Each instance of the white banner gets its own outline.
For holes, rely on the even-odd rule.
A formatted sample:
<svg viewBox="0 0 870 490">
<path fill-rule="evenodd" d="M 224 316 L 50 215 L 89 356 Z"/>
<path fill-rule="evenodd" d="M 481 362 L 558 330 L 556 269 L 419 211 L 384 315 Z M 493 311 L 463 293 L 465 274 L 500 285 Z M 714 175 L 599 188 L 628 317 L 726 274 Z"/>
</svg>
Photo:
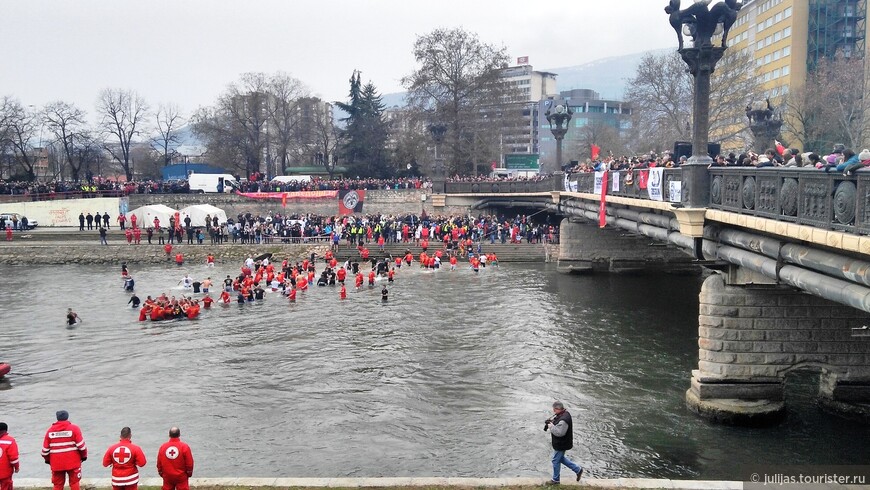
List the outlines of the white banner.
<svg viewBox="0 0 870 490">
<path fill-rule="evenodd" d="M 662 188 L 663 172 L 664 168 L 658 167 L 649 170 L 649 179 L 647 185 L 648 195 L 651 200 L 659 201 L 663 201 Z"/>
<path fill-rule="evenodd" d="M 570 191 L 570 186 L 569 175 L 571 174 L 566 173 L 564 177 L 564 191 Z"/>
<path fill-rule="evenodd" d="M 681 202 L 681 181 L 670 181 L 669 184 L 669 198 L 670 202 Z"/>
<path fill-rule="evenodd" d="M 570 184 L 570 192 L 577 192 L 578 190 L 578 181 L 571 181 Z"/>
<path fill-rule="evenodd" d="M 602 185 L 605 172 L 595 172 L 594 183 L 594 187 L 593 194 L 600 195 L 602 190 Z"/>
<path fill-rule="evenodd" d="M 619 192 L 620 190 L 620 181 L 621 175 L 619 171 L 615 171 L 611 177 L 612 184 L 611 185 L 611 192 Z"/>
</svg>

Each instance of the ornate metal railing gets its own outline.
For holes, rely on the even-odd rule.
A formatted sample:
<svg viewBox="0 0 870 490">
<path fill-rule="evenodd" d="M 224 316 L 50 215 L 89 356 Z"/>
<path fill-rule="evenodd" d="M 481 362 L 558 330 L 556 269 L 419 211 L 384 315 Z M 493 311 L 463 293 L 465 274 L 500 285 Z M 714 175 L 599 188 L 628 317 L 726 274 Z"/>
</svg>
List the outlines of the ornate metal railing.
<svg viewBox="0 0 870 490">
<path fill-rule="evenodd" d="M 649 169 L 644 170 L 622 171 L 609 171 L 607 195 L 644 199 L 649 199 Z M 589 193 L 595 193 L 595 173 L 579 173 L 569 176 L 569 181 L 573 187 L 576 182 L 576 192 Z M 671 181 L 681 181 L 681 168 L 663 168 L 661 187 L 663 200 L 671 203 Z M 619 191 L 613 191 L 612 179 L 619 179 Z M 642 178 L 641 173 L 645 173 L 646 179 Z"/>
<path fill-rule="evenodd" d="M 870 172 L 860 171 L 848 178 L 835 171 L 828 173 L 812 168 L 717 168 L 711 170 L 711 208 L 813 226 L 819 228 L 865 234 L 870 234 Z"/>
<path fill-rule="evenodd" d="M 540 180 L 497 180 L 473 182 L 445 182 L 446 194 L 509 193 L 524 193 L 545 192 L 563 190 L 563 176 L 560 174 L 555 174 Z"/>
</svg>

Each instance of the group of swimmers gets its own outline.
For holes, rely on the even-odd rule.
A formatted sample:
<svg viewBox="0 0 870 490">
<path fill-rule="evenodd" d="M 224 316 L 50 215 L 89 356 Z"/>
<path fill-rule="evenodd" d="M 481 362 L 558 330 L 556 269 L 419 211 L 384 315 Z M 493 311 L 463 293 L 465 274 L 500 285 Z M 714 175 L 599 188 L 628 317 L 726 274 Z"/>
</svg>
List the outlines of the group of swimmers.
<svg viewBox="0 0 870 490">
<path fill-rule="evenodd" d="M 210 276 L 199 282 L 186 273 L 178 284 L 195 294 L 205 294 L 200 300 L 183 296 L 179 299 L 162 294 L 154 300 L 149 295 L 143 304 L 134 292 L 128 303 L 135 309 L 141 306 L 139 320 L 144 321 L 149 319 L 153 321 L 178 318 L 196 319 L 202 308 L 209 309 L 214 303 L 229 305 L 234 297 L 239 304 L 263 300 L 268 290 L 274 293 L 279 292 L 290 301 L 296 301 L 298 292 L 303 292 L 316 283 L 317 287 L 340 286 L 339 295 L 340 300 L 347 299 L 347 289 L 345 283 L 352 277 L 354 287 L 359 291 L 367 281 L 369 288 L 374 288 L 377 277 L 385 278 L 388 284 L 394 282 L 397 269 L 410 266 L 416 260 L 423 269 L 437 270 L 441 268 L 443 251 L 438 249 L 430 255 L 425 250 L 416 257 L 408 250 L 401 256 L 395 257 L 369 258 L 368 250 L 359 246 L 360 260 L 370 264 L 370 270 L 365 274 L 359 261 L 351 260 L 339 264 L 332 251 L 328 250 L 323 257 L 327 265 L 318 276 L 316 269 L 316 256 L 313 252 L 309 259 L 291 264 L 286 258 L 278 267 L 266 257 L 256 261 L 250 257 L 245 261 L 236 277 L 229 275 L 217 287 Z M 483 267 L 498 265 L 498 257 L 493 253 L 472 254 L 468 258 L 470 268 L 476 273 Z M 132 279 L 126 266 L 122 263 L 122 275 L 125 279 L 125 285 L 131 283 L 128 290 L 132 292 Z M 456 270 L 458 263 L 457 254 L 451 253 L 447 259 L 451 270 Z M 389 291 L 385 283 L 381 290 L 382 301 L 388 301 Z M 215 260 L 210 258 L 207 265 L 212 267 Z M 215 298 L 211 297 L 218 289 L 221 293 Z"/>
</svg>

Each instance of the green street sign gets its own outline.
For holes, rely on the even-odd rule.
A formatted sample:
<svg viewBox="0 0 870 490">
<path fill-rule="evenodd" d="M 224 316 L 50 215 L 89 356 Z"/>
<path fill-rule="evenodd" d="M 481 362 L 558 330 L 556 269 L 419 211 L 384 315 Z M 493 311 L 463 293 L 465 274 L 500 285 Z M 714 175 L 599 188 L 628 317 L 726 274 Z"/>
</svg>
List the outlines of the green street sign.
<svg viewBox="0 0 870 490">
<path fill-rule="evenodd" d="M 505 154 L 505 164 L 504 168 L 511 170 L 540 170 L 539 159 L 539 154 Z"/>
</svg>

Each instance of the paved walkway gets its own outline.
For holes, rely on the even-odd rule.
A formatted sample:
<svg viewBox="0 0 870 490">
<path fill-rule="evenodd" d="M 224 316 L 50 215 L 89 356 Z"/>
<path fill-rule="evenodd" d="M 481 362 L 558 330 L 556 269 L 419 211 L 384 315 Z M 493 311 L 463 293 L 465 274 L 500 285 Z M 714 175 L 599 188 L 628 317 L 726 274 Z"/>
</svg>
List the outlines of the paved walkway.
<svg viewBox="0 0 870 490">
<path fill-rule="evenodd" d="M 412 478 L 191 478 L 190 487 L 199 486 L 288 487 L 342 487 L 346 488 L 411 486 L 428 487 L 494 487 L 517 486 L 540 486 L 546 480 L 542 478 L 455 478 L 416 477 Z M 729 481 L 720 481 L 616 478 L 618 479 L 583 479 L 580 483 L 565 480 L 562 485 L 575 486 L 579 485 L 602 488 L 673 489 L 688 490 L 739 490 L 743 488 L 743 482 Z M 50 478 L 15 478 L 14 482 L 15 488 L 51 488 Z M 92 487 L 107 488 L 111 487 L 109 478 L 82 479 L 82 488 Z M 141 478 L 139 485 L 160 487 L 163 481 L 158 478 Z"/>
</svg>

